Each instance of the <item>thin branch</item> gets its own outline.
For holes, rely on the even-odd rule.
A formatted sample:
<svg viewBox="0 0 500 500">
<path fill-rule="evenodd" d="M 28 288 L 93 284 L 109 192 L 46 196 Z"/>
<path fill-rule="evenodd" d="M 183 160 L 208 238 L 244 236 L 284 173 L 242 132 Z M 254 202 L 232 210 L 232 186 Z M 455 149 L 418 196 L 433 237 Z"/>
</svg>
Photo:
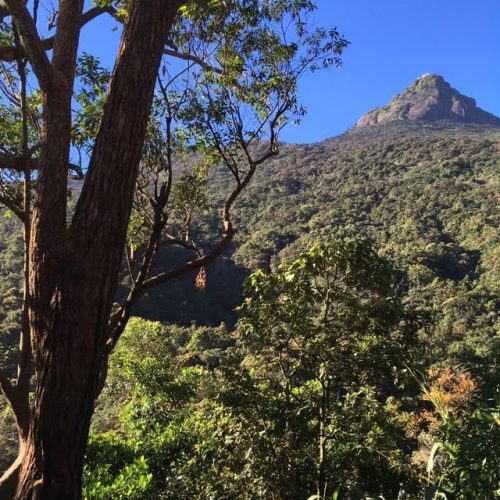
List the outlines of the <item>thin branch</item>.
<svg viewBox="0 0 500 500">
<path fill-rule="evenodd" d="M 1 63 L 0 67 L 0 71 L 2 78 L 0 81 L 0 89 L 5 98 L 14 106 L 17 108 L 20 108 L 20 101 L 15 83 L 10 73 L 11 68 L 6 68 L 5 64 Z"/>
<path fill-rule="evenodd" d="M 220 75 L 224 75 L 224 70 L 209 64 L 199 57 L 195 55 L 187 53 L 184 53 L 170 49 L 165 49 L 164 52 L 165 55 L 171 56 L 181 60 L 192 62 L 200 66 L 204 70 L 213 72 Z"/>
<path fill-rule="evenodd" d="M 199 256 L 203 255 L 202 254 L 199 248 L 195 245 L 193 241 L 188 241 L 168 235 L 164 240 L 160 241 L 160 245 L 171 246 L 180 246 L 186 249 L 195 252 Z"/>
</svg>

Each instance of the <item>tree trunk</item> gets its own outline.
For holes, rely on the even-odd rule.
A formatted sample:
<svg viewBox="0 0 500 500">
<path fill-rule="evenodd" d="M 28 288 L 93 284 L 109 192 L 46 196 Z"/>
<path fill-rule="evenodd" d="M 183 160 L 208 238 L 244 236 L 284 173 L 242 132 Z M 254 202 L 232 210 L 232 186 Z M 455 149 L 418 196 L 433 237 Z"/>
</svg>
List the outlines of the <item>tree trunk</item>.
<svg viewBox="0 0 500 500">
<path fill-rule="evenodd" d="M 320 375 L 319 379 L 322 389 L 318 414 L 318 452 L 317 475 L 317 491 L 316 495 L 318 500 L 325 498 L 326 490 L 326 454 L 327 434 L 328 402 L 328 382 Z"/>
<path fill-rule="evenodd" d="M 115 292 L 139 163 L 158 69 L 168 32 L 181 2 L 176 0 L 134 0 L 131 5 L 89 169 L 75 212 L 71 228 L 65 226 L 66 186 L 60 175 L 65 178 L 69 148 L 69 123 L 54 125 L 54 120 L 68 112 L 69 103 L 56 101 L 62 96 L 48 96 L 46 119 L 47 137 L 43 168 L 39 175 L 32 227 L 30 257 L 30 324 L 36 378 L 34 406 L 15 499 L 80 499 L 84 454 L 108 336 L 108 322 Z M 57 168 L 66 161 L 64 173 Z M 53 57 L 57 54 L 57 34 Z M 59 134 L 56 138 L 53 133 L 59 126 Z"/>
</svg>

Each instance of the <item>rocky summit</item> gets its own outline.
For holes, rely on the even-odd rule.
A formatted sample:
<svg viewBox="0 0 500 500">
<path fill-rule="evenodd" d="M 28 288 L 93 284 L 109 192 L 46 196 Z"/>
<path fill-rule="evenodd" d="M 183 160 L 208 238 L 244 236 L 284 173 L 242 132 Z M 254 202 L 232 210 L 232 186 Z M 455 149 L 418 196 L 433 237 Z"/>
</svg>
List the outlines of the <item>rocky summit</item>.
<svg viewBox="0 0 500 500">
<path fill-rule="evenodd" d="M 443 120 L 466 123 L 495 125 L 500 127 L 500 118 L 479 108 L 476 104 L 475 99 L 463 95 L 455 89 L 439 75 L 427 74 L 419 78 L 410 86 L 397 96 L 386 106 L 372 110 L 361 117 L 357 123 L 356 127 L 361 127 L 398 121 L 403 120 L 433 122 Z"/>
</svg>

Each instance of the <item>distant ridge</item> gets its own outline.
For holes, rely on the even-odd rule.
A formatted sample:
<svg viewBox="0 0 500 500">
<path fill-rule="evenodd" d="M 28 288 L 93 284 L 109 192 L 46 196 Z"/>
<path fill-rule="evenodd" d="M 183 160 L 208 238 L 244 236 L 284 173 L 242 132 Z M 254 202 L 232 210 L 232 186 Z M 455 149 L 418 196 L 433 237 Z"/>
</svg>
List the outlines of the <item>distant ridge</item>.
<svg viewBox="0 0 500 500">
<path fill-rule="evenodd" d="M 446 120 L 464 123 L 500 126 L 500 118 L 479 108 L 473 98 L 463 95 L 455 89 L 439 75 L 425 74 L 419 78 L 411 85 L 398 95 L 386 106 L 372 110 L 361 117 L 356 124 L 356 128 L 405 120 L 431 122 Z"/>
</svg>

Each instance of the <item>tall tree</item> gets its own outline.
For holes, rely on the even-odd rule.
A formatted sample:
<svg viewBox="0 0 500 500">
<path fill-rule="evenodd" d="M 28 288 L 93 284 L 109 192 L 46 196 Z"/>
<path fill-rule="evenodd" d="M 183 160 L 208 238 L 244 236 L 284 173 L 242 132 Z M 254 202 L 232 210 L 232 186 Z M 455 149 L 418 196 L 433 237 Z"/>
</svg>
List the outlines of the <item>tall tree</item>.
<svg viewBox="0 0 500 500">
<path fill-rule="evenodd" d="M 231 381 L 231 392 L 250 395 L 242 406 L 244 412 L 252 412 L 254 406 L 262 419 L 272 410 L 280 418 L 268 419 L 274 423 L 255 432 L 281 444 L 274 461 L 282 467 L 273 473 L 283 489 L 280 493 L 284 498 L 295 498 L 300 489 L 305 496 L 316 486 L 316 499 L 330 498 L 338 487 L 359 485 L 371 489 L 367 493 L 375 495 L 382 484 L 394 495 L 398 494 L 400 480 L 404 474 L 397 478 L 394 456 L 401 433 L 389 424 L 390 404 L 384 409 L 388 395 L 397 393 L 395 380 L 401 377 L 404 362 L 419 352 L 416 333 L 423 319 L 416 312 L 404 306 L 396 295 L 393 277 L 394 271 L 387 261 L 377 255 L 369 241 L 335 240 L 329 243 L 316 246 L 290 263 L 281 264 L 274 273 L 256 272 L 248 278 L 245 302 L 240 308 L 241 318 L 238 325 L 239 341 L 244 357 L 240 364 L 243 368 L 232 369 L 230 379 L 245 381 L 244 391 Z M 394 435 L 380 442 L 375 435 L 369 438 L 369 434 L 376 421 Z M 362 446 L 369 454 L 361 457 L 354 451 L 357 439 L 364 439 Z M 373 448 L 384 458 L 368 465 Z M 266 407 L 259 409 L 260 401 L 267 401 Z M 376 470 L 372 478 L 367 470 Z"/>
<path fill-rule="evenodd" d="M 0 5 L 1 15 L 12 18 L 12 28 L 5 28 L 0 58 L 16 68 L 2 66 L 4 77 L 3 94 L 4 124 L 17 124 L 18 136 L 0 155 L 0 201 L 22 222 L 25 235 L 25 297 L 20 337 L 17 375 L 13 381 L 5 371 L 0 371 L 0 386 L 15 415 L 19 437 L 19 457 L 0 481 L 0 497 L 80 499 L 83 461 L 93 405 L 105 378 L 108 356 L 125 326 L 136 300 L 152 287 L 205 265 L 225 251 L 234 233 L 229 212 L 240 192 L 248 185 L 257 167 L 278 152 L 278 133 L 289 118 L 303 114 L 296 98 L 296 80 L 304 71 L 337 63 L 346 43 L 336 30 L 307 33 L 303 17 L 315 8 L 309 1 L 208 1 L 157 0 L 122 2 L 102 1 L 84 13 L 84 0 L 61 0 L 51 22 L 56 34 L 43 39 L 37 29 L 39 1 L 30 6 L 21 0 L 4 0 Z M 78 49 L 81 27 L 105 12 L 125 23 L 111 79 L 92 57 L 84 55 L 78 70 Z M 198 211 L 206 205 L 207 166 L 224 165 L 233 181 L 222 205 L 222 229 L 219 241 L 206 249 L 195 242 L 192 226 Z M 178 246 L 195 254 L 180 266 L 159 271 L 153 265 L 162 246 Z M 73 213 L 68 212 L 68 173 L 72 171 L 84 181 Z M 130 287 L 124 299 L 115 304 L 117 285 L 124 278 Z M 83 152 L 83 163 L 75 165 L 71 161 L 72 152 Z M 29 396 L 32 369 L 34 365 L 34 394 L 32 405 Z M 39 90 L 29 94 L 28 89 L 36 79 Z M 201 271 L 197 282 L 202 287 L 205 275 Z M 152 117 L 150 112 L 156 89 L 157 96 Z M 159 77 L 162 58 L 166 61 Z"/>
</svg>

